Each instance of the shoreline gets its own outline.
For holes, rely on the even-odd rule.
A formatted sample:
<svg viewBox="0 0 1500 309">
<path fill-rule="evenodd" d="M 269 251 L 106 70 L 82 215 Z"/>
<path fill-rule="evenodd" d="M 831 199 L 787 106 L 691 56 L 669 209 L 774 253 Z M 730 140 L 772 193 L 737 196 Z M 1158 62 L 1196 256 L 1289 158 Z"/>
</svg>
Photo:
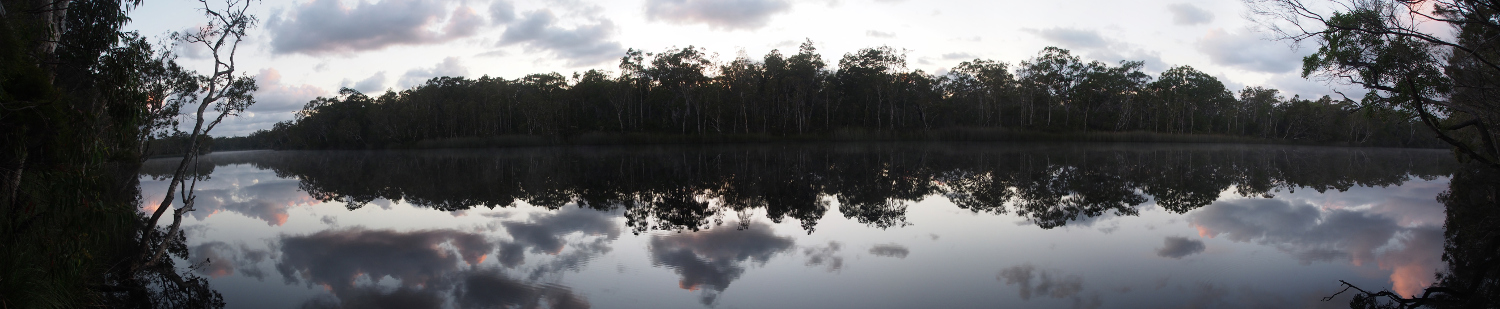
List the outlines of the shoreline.
<svg viewBox="0 0 1500 309">
<path fill-rule="evenodd" d="M 765 144 L 900 142 L 1056 142 L 1121 143 L 1286 145 L 1372 148 L 1445 149 L 1428 147 L 1407 147 L 1395 145 L 1324 143 L 1216 134 L 1172 134 L 1140 131 L 1130 132 L 1086 132 L 1059 133 L 997 129 L 940 129 L 917 132 L 886 132 L 847 130 L 831 133 L 784 135 L 754 134 L 680 134 L 591 132 L 567 136 L 513 135 L 482 137 L 467 137 L 425 140 L 414 143 L 353 148 L 327 148 L 323 150 L 432 149 L 469 149 L 556 146 L 598 146 Z M 234 149 L 212 150 L 218 152 L 269 149 L 273 148 Z M 280 150 L 319 150 L 289 148 Z M 152 158 L 169 157 L 173 155 L 159 155 Z"/>
</svg>

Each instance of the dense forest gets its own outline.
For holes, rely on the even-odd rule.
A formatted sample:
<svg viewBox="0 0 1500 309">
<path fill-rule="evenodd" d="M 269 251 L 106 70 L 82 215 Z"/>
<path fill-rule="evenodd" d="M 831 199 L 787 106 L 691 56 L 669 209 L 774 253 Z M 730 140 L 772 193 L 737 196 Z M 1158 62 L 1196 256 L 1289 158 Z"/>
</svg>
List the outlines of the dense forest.
<svg viewBox="0 0 1500 309">
<path fill-rule="evenodd" d="M 294 119 L 244 138 L 219 139 L 226 148 L 345 149 L 400 147 L 422 142 L 459 139 L 536 137 L 571 139 L 628 134 L 695 136 L 861 136 L 941 132 L 951 136 L 971 132 L 992 135 L 1019 132 L 1071 133 L 1114 132 L 1215 135 L 1325 144 L 1430 147 L 1442 145 L 1406 112 L 1388 107 L 1367 106 L 1345 99 L 1286 97 L 1276 90 L 1250 86 L 1235 93 L 1214 77 L 1187 66 L 1173 67 L 1154 77 L 1142 71 L 1143 62 L 1125 61 L 1115 65 L 1084 60 L 1065 49 L 1050 47 L 1017 64 L 978 59 L 964 62 L 941 75 L 908 69 L 904 52 L 884 45 L 845 54 L 831 67 L 809 40 L 792 56 L 774 50 L 758 59 L 743 55 L 722 64 L 701 47 L 674 48 L 654 53 L 631 49 L 620 59 L 618 73 L 592 70 L 567 76 L 558 73 L 532 74 L 517 79 L 438 77 L 410 89 L 371 96 L 346 88 L 337 96 L 312 99 Z"/>
</svg>

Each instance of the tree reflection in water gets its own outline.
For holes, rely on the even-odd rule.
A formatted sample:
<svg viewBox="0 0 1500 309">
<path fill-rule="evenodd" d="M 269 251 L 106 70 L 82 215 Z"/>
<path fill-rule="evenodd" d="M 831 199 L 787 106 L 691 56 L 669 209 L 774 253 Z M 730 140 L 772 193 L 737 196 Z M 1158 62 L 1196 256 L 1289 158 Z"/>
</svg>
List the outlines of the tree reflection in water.
<svg viewBox="0 0 1500 309">
<path fill-rule="evenodd" d="M 204 165 L 246 163 L 300 180 L 299 188 L 318 200 L 343 202 L 352 210 L 379 199 L 398 200 L 443 211 L 514 206 L 519 202 L 555 209 L 570 204 L 600 210 L 622 209 L 634 234 L 652 230 L 697 231 L 721 224 L 726 210 L 764 209 L 771 221 L 798 220 L 809 234 L 835 200 L 843 216 L 877 228 L 904 226 L 907 206 L 933 195 L 943 195 L 960 207 L 978 213 L 1014 213 L 1045 229 L 1109 213 L 1125 216 L 1137 215 L 1141 204 L 1154 200 L 1155 204 L 1178 214 L 1209 205 L 1228 189 L 1241 196 L 1272 196 L 1283 189 L 1346 190 L 1354 186 L 1395 186 L 1415 177 L 1430 179 L 1452 172 L 1451 158 L 1420 151 L 1302 147 L 1211 146 L 1090 146 L 1048 145 L 970 146 L 946 144 L 940 146 L 854 145 L 831 147 L 717 147 L 626 151 L 590 148 L 550 148 L 492 151 L 356 152 L 255 152 L 208 157 Z M 199 170 L 211 174 L 211 166 Z"/>
<path fill-rule="evenodd" d="M 1438 199 L 1447 207 L 1443 259 L 1448 265 L 1437 284 L 1464 297 L 1442 303 L 1469 307 L 1495 303 L 1498 247 L 1500 214 L 1496 206 L 1500 177 L 1479 167 L 1459 167 L 1446 156 L 1426 151 L 1303 147 L 1246 146 L 915 145 L 849 145 L 833 146 L 598 148 L 553 148 L 459 151 L 307 152 L 251 152 L 219 154 L 205 158 L 199 174 L 212 175 L 214 165 L 249 164 L 295 180 L 315 200 L 343 202 L 351 210 L 382 201 L 399 201 L 443 211 L 515 206 L 522 203 L 556 209 L 569 205 L 624 214 L 629 231 L 638 234 L 654 230 L 701 231 L 725 224 L 727 215 L 757 210 L 776 223 L 795 219 L 809 235 L 829 210 L 875 229 L 906 226 L 906 209 L 925 198 L 940 196 L 973 213 L 1013 214 L 1044 230 L 1083 222 L 1102 215 L 1134 216 L 1147 204 L 1182 214 L 1215 203 L 1224 192 L 1245 197 L 1269 197 L 1298 190 L 1343 191 L 1357 186 L 1378 187 L 1399 185 L 1414 178 L 1431 179 L 1452 174 L 1451 187 Z M 501 225 L 514 239 L 496 244 L 470 244 L 463 232 L 443 230 L 407 231 L 342 229 L 284 238 L 277 270 L 290 280 L 327 287 L 346 306 L 369 302 L 421 304 L 444 292 L 466 306 L 524 306 L 538 303 L 588 305 L 568 289 L 555 286 L 505 288 L 538 280 L 537 275 L 512 278 L 497 269 L 465 269 L 485 257 L 464 252 L 465 248 L 496 254 L 501 268 L 523 263 L 524 253 L 556 253 L 560 245 L 554 235 L 577 232 L 613 239 L 621 231 L 598 223 L 609 220 L 571 207 L 552 216 Z M 728 229 L 652 237 L 649 251 L 653 264 L 672 268 L 683 286 L 701 289 L 701 301 L 709 304 L 752 263 L 764 263 L 770 256 L 798 250 L 786 236 L 774 235 L 768 227 L 747 225 Z M 323 256 L 333 248 L 381 250 L 370 239 L 428 244 L 448 243 L 460 257 L 435 263 L 449 268 L 407 272 L 378 264 L 379 260 Z M 1254 230 L 1225 230 L 1234 212 L 1268 200 L 1250 199 L 1223 203 L 1186 219 L 1237 242 Z M 1310 238 L 1287 236 L 1282 249 L 1298 258 L 1321 260 L 1326 244 Z M 1203 251 L 1201 242 L 1170 238 L 1154 251 L 1159 257 L 1180 258 Z M 808 264 L 839 270 L 838 242 L 807 248 Z M 351 275 L 382 273 L 402 281 L 396 289 L 374 290 L 352 283 Z M 193 254 L 207 258 L 263 254 L 221 243 L 204 243 Z M 733 248 L 702 246 L 703 242 L 720 235 L 756 244 Z M 237 272 L 250 276 L 255 269 L 225 265 L 202 270 L 208 275 Z M 1256 205 L 1257 213 L 1282 209 L 1293 215 L 1307 205 Z M 1019 267 L 1006 279 L 1023 288 L 1031 276 Z M 1277 234 L 1258 233 L 1258 241 L 1276 241 Z M 1344 253 L 1361 260 L 1368 250 L 1350 250 Z M 1332 225 L 1324 222 L 1299 227 L 1310 231 Z M 410 252 L 402 258 L 422 258 L 424 252 Z M 472 291 L 522 291 L 515 295 Z"/>
</svg>

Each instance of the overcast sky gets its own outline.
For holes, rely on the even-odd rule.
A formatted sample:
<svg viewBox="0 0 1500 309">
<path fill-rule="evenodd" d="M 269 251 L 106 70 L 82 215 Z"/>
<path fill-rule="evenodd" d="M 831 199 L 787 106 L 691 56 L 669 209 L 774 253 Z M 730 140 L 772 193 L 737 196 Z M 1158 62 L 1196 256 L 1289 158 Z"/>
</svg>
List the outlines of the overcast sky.
<svg viewBox="0 0 1500 309">
<path fill-rule="evenodd" d="M 260 20 L 239 54 L 241 71 L 256 75 L 261 89 L 256 95 L 258 103 L 239 119 L 228 121 L 215 130 L 218 136 L 245 135 L 291 117 L 308 99 L 335 94 L 343 86 L 370 93 L 404 89 L 436 76 L 450 76 L 518 78 L 530 73 L 560 72 L 565 75 L 594 68 L 617 71 L 618 59 L 628 47 L 652 52 L 691 45 L 704 47 L 725 63 L 743 52 L 756 60 L 774 48 L 794 54 L 800 42 L 811 39 L 830 65 L 844 54 L 862 48 L 886 45 L 906 50 L 910 68 L 940 74 L 963 60 L 985 58 L 1014 64 L 1034 56 L 1047 45 L 1069 49 L 1086 59 L 1115 63 L 1121 60 L 1145 60 L 1146 70 L 1154 75 L 1172 66 L 1187 65 L 1220 78 L 1232 91 L 1251 85 L 1281 89 L 1285 95 L 1319 96 L 1333 93 L 1324 82 L 1303 80 L 1298 76 L 1301 57 L 1314 51 L 1312 47 L 1293 49 L 1287 42 L 1273 41 L 1245 16 L 1246 6 L 1239 0 L 1160 1 L 1074 0 L 1040 1 L 875 0 L 619 0 L 611 1 L 555 0 L 264 0 L 251 9 Z M 204 22 L 196 1 L 153 0 L 131 13 L 134 22 L 127 26 L 145 35 L 164 38 L 167 33 L 194 28 Z M 179 48 L 180 60 L 190 66 L 206 64 L 202 48 Z"/>
</svg>

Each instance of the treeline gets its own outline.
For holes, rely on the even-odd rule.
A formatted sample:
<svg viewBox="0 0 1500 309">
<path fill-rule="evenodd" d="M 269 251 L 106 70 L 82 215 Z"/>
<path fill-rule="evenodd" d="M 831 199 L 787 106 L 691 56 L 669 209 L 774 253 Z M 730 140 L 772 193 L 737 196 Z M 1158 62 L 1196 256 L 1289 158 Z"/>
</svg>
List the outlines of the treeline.
<svg viewBox="0 0 1500 309">
<path fill-rule="evenodd" d="M 620 60 L 618 74 L 593 69 L 570 77 L 555 73 L 528 75 L 519 79 L 439 77 L 411 89 L 371 96 L 346 88 L 337 97 L 321 97 L 307 103 L 294 120 L 280 123 L 249 138 L 259 147 L 280 149 L 375 148 L 409 145 L 423 141 L 470 138 L 502 138 L 519 136 L 570 137 L 593 133 L 635 133 L 677 135 L 710 135 L 803 136 L 858 132 L 915 132 L 958 128 L 1013 132 L 1152 132 L 1168 134 L 1207 134 L 1334 144 L 1422 147 L 1439 146 L 1408 114 L 1387 108 L 1363 107 L 1348 100 L 1287 98 L 1275 89 L 1248 87 L 1234 94 L 1214 77 L 1187 66 L 1174 67 L 1154 77 L 1142 72 L 1142 61 L 1124 61 L 1117 65 L 1085 61 L 1063 49 L 1049 47 L 1016 65 L 988 60 L 965 61 L 941 76 L 907 68 L 905 53 L 889 47 L 867 48 L 842 56 L 833 70 L 809 41 L 791 56 L 774 50 L 757 60 L 742 55 L 724 64 L 702 49 L 689 46 L 651 54 L 632 49 Z"/>
<path fill-rule="evenodd" d="M 1293 190 L 1346 190 L 1350 188 L 1399 185 L 1415 178 L 1430 179 L 1451 174 L 1457 165 L 1436 151 L 1266 146 L 1163 146 L 1085 147 L 1040 144 L 1028 148 L 975 146 L 951 147 L 844 144 L 839 146 L 697 147 L 639 149 L 546 147 L 504 152 L 310 152 L 288 151 L 221 154 L 205 157 L 193 171 L 209 175 L 216 165 L 247 164 L 300 180 L 298 188 L 318 200 L 343 202 L 352 210 L 378 200 L 401 201 L 442 211 L 516 206 L 520 202 L 554 209 L 571 204 L 593 209 L 622 211 L 634 233 L 656 230 L 702 230 L 720 223 L 726 213 L 761 208 L 772 221 L 796 220 L 810 233 L 832 206 L 825 197 L 836 200 L 839 215 L 879 228 L 906 225 L 906 206 L 938 194 L 975 213 L 1014 213 L 1045 229 L 1105 214 L 1135 215 L 1146 201 L 1181 214 L 1210 204 L 1228 189 L 1242 196 L 1269 196 Z M 148 161 L 141 172 L 159 176 L 173 171 L 169 161 Z M 216 211 L 210 202 L 204 211 Z"/>
</svg>

